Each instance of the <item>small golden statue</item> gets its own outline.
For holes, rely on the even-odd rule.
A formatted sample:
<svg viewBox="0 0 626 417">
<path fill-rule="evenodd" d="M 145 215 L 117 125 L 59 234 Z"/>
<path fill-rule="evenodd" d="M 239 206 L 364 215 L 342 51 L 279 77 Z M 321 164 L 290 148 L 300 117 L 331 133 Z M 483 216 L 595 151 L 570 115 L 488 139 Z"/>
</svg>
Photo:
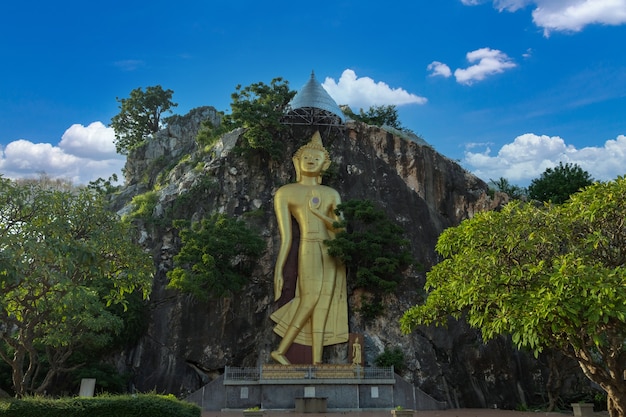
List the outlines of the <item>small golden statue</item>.
<svg viewBox="0 0 626 417">
<path fill-rule="evenodd" d="M 274 206 L 281 238 L 281 242 L 274 273 L 275 301 L 281 297 L 284 282 L 283 271 L 293 238 L 291 218 L 295 219 L 300 229 L 296 294 L 294 298 L 270 316 L 277 324 L 273 330 L 283 338 L 277 349 L 271 353 L 272 358 L 280 364 L 290 364 L 285 354 L 294 342 L 312 347 L 312 364 L 321 364 L 323 346 L 348 342 L 347 296 L 345 267 L 339 260 L 329 255 L 323 240 L 333 239 L 337 231 L 332 224 L 340 219 L 334 212 L 341 201 L 338 192 L 330 187 L 321 185 L 321 173 L 330 166 L 330 156 L 323 146 L 319 132 L 315 132 L 309 143 L 303 146 L 294 154 L 293 161 L 296 172 L 296 182 L 280 187 L 274 198 Z"/>
<path fill-rule="evenodd" d="M 352 363 L 354 365 L 361 365 L 362 363 L 362 351 L 360 342 L 358 337 L 355 337 L 352 347 L 352 358 L 353 356 Z"/>
</svg>

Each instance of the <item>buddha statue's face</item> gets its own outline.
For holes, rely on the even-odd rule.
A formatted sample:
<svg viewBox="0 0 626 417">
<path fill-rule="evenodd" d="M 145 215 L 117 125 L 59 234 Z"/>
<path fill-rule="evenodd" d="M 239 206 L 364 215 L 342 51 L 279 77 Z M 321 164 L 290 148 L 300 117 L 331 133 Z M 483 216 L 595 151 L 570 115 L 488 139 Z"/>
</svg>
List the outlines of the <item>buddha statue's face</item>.
<svg viewBox="0 0 626 417">
<path fill-rule="evenodd" d="M 316 149 L 307 148 L 303 150 L 300 156 L 299 165 L 301 175 L 314 176 L 318 176 L 324 168 L 325 160 L 325 156 L 324 152 Z"/>
</svg>

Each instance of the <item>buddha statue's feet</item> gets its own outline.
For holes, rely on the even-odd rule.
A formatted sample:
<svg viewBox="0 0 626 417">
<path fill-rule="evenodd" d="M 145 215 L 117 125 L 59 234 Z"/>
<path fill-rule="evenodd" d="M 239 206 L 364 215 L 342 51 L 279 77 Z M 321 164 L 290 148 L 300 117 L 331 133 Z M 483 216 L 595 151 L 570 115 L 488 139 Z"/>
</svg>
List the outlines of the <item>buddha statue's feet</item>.
<svg viewBox="0 0 626 417">
<path fill-rule="evenodd" d="M 277 351 L 273 351 L 272 353 L 271 351 L 271 356 L 274 360 L 280 364 L 284 365 L 288 365 L 291 363 L 290 362 L 284 355 Z"/>
</svg>

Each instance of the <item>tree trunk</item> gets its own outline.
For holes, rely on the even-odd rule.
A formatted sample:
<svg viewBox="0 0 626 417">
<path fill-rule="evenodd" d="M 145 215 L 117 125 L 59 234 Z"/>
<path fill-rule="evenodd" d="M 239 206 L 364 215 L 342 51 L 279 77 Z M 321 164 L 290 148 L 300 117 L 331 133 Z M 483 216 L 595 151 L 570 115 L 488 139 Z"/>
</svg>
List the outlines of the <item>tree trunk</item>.
<svg viewBox="0 0 626 417">
<path fill-rule="evenodd" d="M 546 389 L 548 396 L 548 400 L 549 402 L 547 411 L 552 412 L 556 407 L 557 403 L 562 384 L 559 366 L 558 366 L 556 357 L 557 353 L 553 352 L 549 352 L 547 355 L 548 366 L 549 370 L 549 374 L 548 379 L 546 383 Z"/>
<path fill-rule="evenodd" d="M 626 417 L 626 384 L 622 383 L 620 386 L 607 389 L 607 407 L 610 417 Z"/>
<path fill-rule="evenodd" d="M 17 398 L 25 396 L 24 378 L 24 374 L 23 369 L 25 357 L 25 351 L 21 348 L 15 350 L 13 361 L 11 362 L 13 387 Z"/>
<path fill-rule="evenodd" d="M 618 371 L 617 369 L 613 369 L 609 372 L 600 367 L 591 366 L 588 362 L 579 361 L 581 368 L 587 377 L 601 386 L 607 392 L 607 407 L 610 417 L 626 417 L 626 384 L 623 379 L 623 371 Z"/>
<path fill-rule="evenodd" d="M 613 343 L 597 348 L 601 350 L 599 355 L 600 361 L 594 360 L 594 356 L 591 351 L 583 348 L 575 349 L 574 352 L 580 366 L 584 373 L 590 380 L 595 382 L 603 388 L 607 394 L 607 406 L 610 417 L 626 417 L 626 384 L 624 380 L 625 372 L 623 361 L 623 336 L 612 337 Z"/>
</svg>

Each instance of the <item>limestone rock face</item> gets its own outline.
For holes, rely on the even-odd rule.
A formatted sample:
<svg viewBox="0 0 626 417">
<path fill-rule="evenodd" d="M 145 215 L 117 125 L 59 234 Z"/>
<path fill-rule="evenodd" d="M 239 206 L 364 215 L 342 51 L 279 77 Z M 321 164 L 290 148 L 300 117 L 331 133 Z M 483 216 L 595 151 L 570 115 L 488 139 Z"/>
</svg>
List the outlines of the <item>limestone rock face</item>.
<svg viewBox="0 0 626 417">
<path fill-rule="evenodd" d="M 153 213 L 154 221 L 140 221 L 141 242 L 153 254 L 157 271 L 149 304 L 148 329 L 137 344 L 117 357 L 118 366 L 133 373 L 133 383 L 138 390 L 153 390 L 185 395 L 198 389 L 221 374 L 226 366 L 255 366 L 271 362 L 269 355 L 280 339 L 272 332 L 273 322 L 268 318 L 273 310 L 273 268 L 279 241 L 273 210 L 273 195 L 280 186 L 292 181 L 295 175 L 291 159 L 294 150 L 309 139 L 312 131 L 292 131 L 284 137 L 286 159 L 272 162 L 259 155 L 241 156 L 235 151 L 242 129 L 227 134 L 208 152 L 199 151 L 193 137 L 203 119 L 217 116 L 213 108 L 204 108 L 179 120 L 129 157 L 126 169 L 128 184 L 116 202 L 121 212 L 128 211 L 128 204 L 133 195 L 150 190 L 159 176 L 158 200 Z M 489 196 L 487 184 L 423 142 L 376 127 L 353 123 L 325 142 L 333 160 L 332 174 L 327 184 L 338 190 L 343 199 L 368 199 L 377 203 L 404 229 L 412 243 L 413 256 L 428 269 L 438 261 L 434 248 L 440 232 L 479 212 L 496 208 L 506 201 L 505 195 Z M 364 359 L 369 365 L 386 348 L 401 347 L 407 361 L 402 376 L 436 398 L 460 407 L 515 406 L 536 390 L 537 375 L 542 376 L 537 362 L 513 349 L 504 338 L 485 345 L 478 335 L 461 322 L 451 322 L 449 328 L 423 328 L 408 336 L 401 335 L 398 320 L 405 310 L 423 299 L 424 272 L 410 271 L 398 293 L 387 298 L 385 316 L 367 323 L 354 311 L 360 299 L 359 291 L 350 286 L 350 332 L 364 334 Z M 267 249 L 242 293 L 226 298 L 201 302 L 188 295 L 167 288 L 166 272 L 172 268 L 172 258 L 179 250 L 180 242 L 169 218 L 197 219 L 221 211 L 244 219 L 267 239 Z M 337 363 L 347 362 L 347 347 L 339 345 L 325 351 L 325 361 Z"/>
<path fill-rule="evenodd" d="M 203 121 L 208 120 L 215 126 L 219 125 L 221 117 L 215 108 L 208 106 L 194 108 L 185 116 L 172 116 L 167 126 L 147 141 L 146 145 L 132 151 L 128 158 L 124 171 L 126 179 L 128 185 L 133 185 L 150 180 L 154 181 L 159 172 L 154 173 L 154 168 L 162 168 L 159 166 L 179 159 L 181 155 L 189 154 L 198 147 L 194 139 L 198 132 Z"/>
</svg>

